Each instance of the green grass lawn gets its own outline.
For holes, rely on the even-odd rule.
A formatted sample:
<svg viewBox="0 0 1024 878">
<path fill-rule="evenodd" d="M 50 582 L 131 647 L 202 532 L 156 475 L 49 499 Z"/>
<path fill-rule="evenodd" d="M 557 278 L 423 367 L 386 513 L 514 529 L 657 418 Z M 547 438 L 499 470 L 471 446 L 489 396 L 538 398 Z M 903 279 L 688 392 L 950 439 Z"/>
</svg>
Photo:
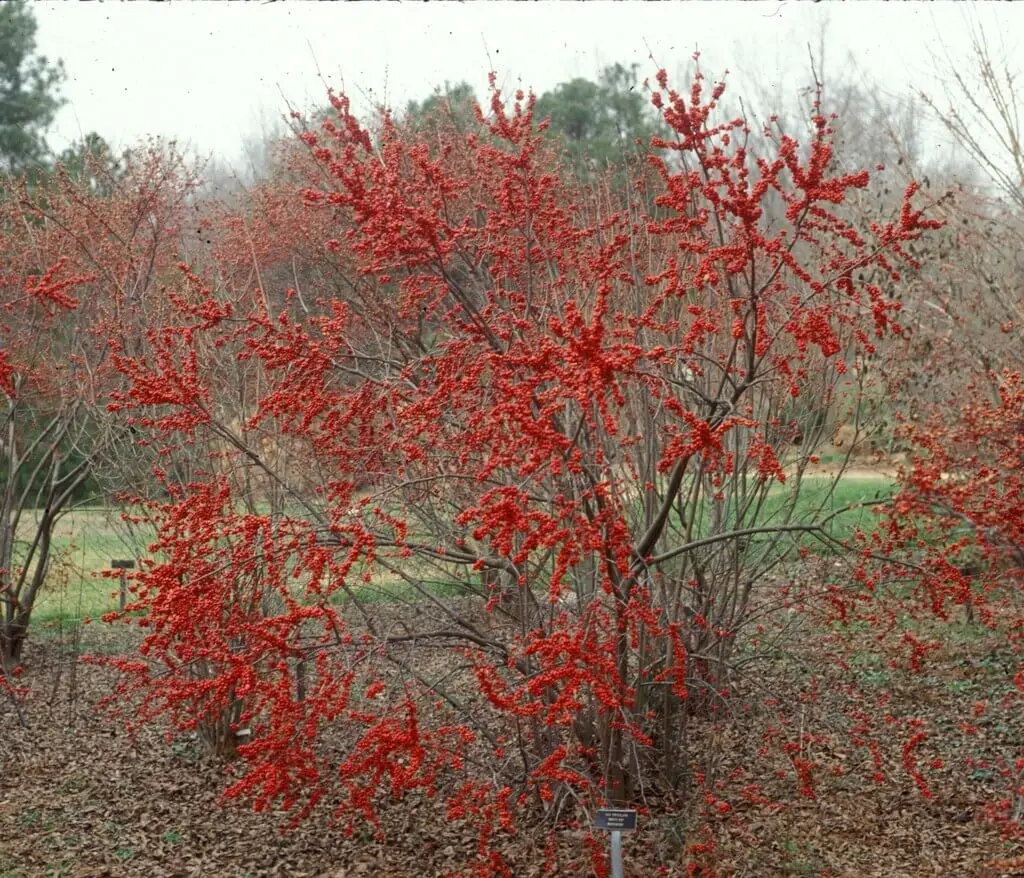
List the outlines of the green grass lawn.
<svg viewBox="0 0 1024 878">
<path fill-rule="evenodd" d="M 795 503 L 792 507 L 792 482 L 771 485 L 758 510 L 754 502 L 746 508 L 741 522 L 731 499 L 727 498 L 725 508 L 717 511 L 725 524 L 718 526 L 725 530 L 822 524 L 824 532 L 833 539 L 842 542 L 850 540 L 858 529 L 868 530 L 874 527 L 879 502 L 888 499 L 895 489 L 895 481 L 888 476 L 861 471 L 838 481 L 828 474 L 805 474 Z M 781 535 L 764 533 L 752 537 L 753 545 L 766 547 L 774 543 L 771 553 L 788 551 L 798 544 L 815 553 L 832 553 L 840 548 L 810 533 Z M 696 506 L 688 506 L 688 513 L 693 519 L 691 530 L 693 540 L 711 535 L 712 503 L 705 493 Z M 675 509 L 670 517 L 670 526 L 678 536 L 679 513 Z"/>
<path fill-rule="evenodd" d="M 136 530 L 134 542 L 114 510 L 90 508 L 76 510 L 61 518 L 55 529 L 49 575 L 33 610 L 33 622 L 40 624 L 56 621 L 99 616 L 118 607 L 118 582 L 100 577 L 102 571 L 109 570 L 112 559 L 135 559 L 145 555 L 147 546 L 152 537 L 152 530 Z M 19 529 L 19 537 L 26 538 L 31 530 L 31 522 L 23 522 Z"/>
<path fill-rule="evenodd" d="M 70 513 L 60 521 L 54 539 L 54 558 L 47 584 L 37 601 L 32 622 L 40 626 L 69 622 L 86 617 L 96 618 L 118 608 L 118 582 L 98 575 L 110 569 L 111 559 L 143 557 L 153 534 L 151 530 L 138 531 L 134 536 L 135 544 L 115 512 L 103 509 L 82 509 Z M 796 524 L 820 518 L 853 506 L 832 519 L 828 528 L 832 536 L 841 540 L 849 539 L 858 527 L 866 529 L 872 527 L 874 514 L 871 507 L 856 508 L 858 504 L 884 498 L 892 493 L 893 481 L 885 476 L 870 477 L 862 474 L 844 479 L 833 486 L 831 478 L 814 475 L 805 476 L 797 506 L 791 521 Z M 375 574 L 372 583 L 355 587 L 354 591 L 362 601 L 417 600 L 417 592 L 407 583 L 389 574 Z M 790 485 L 777 485 L 771 489 L 757 524 L 770 524 L 779 521 Z M 456 581 L 440 581 L 436 572 L 423 571 L 424 587 L 437 597 L 459 596 L 465 592 Z M 816 551 L 828 550 L 818 541 L 806 536 L 801 542 Z M 339 592 L 338 601 L 347 600 Z"/>
<path fill-rule="evenodd" d="M 851 538 L 857 529 L 871 529 L 875 523 L 877 506 L 869 505 L 892 496 L 895 486 L 894 479 L 885 475 L 846 477 L 834 483 L 832 477 L 817 475 L 805 475 L 792 521 L 797 524 L 813 520 L 821 520 L 836 514 L 826 525 L 826 532 L 835 539 L 845 541 Z M 764 507 L 769 521 L 781 514 L 789 489 L 785 484 L 772 489 Z"/>
</svg>

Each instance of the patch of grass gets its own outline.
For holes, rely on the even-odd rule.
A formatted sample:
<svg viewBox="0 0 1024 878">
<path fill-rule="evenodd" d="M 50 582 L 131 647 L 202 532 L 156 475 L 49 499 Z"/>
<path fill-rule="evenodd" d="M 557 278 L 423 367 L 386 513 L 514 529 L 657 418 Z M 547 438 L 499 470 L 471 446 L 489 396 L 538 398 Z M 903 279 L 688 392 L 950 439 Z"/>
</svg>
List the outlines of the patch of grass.
<svg viewBox="0 0 1024 878">
<path fill-rule="evenodd" d="M 204 755 L 202 746 L 196 738 L 179 738 L 170 743 L 170 750 L 173 755 L 188 762 L 198 762 L 202 760 Z"/>
<path fill-rule="evenodd" d="M 851 636 L 857 635 L 872 630 L 872 624 L 866 620 L 860 619 L 850 619 L 844 622 L 839 620 L 830 621 L 829 625 L 833 630 L 840 631 Z"/>
<path fill-rule="evenodd" d="M 358 586 L 351 589 L 351 593 L 359 602 L 368 604 L 381 603 L 412 602 L 424 599 L 422 594 L 411 584 L 397 577 L 384 578 L 380 577 L 374 583 Z M 421 580 L 420 585 L 425 592 L 437 598 L 458 598 L 469 597 L 478 593 L 473 587 L 456 581 Z M 347 605 L 352 599 L 348 591 L 337 591 L 332 594 L 332 602 L 341 605 Z"/>
<path fill-rule="evenodd" d="M 892 673 L 883 656 L 876 652 L 864 651 L 857 651 L 850 656 L 850 664 L 857 680 L 860 685 L 872 688 L 879 688 L 889 685 L 892 680 Z"/>
<path fill-rule="evenodd" d="M 20 825 L 27 828 L 36 826 L 41 822 L 43 813 L 40 809 L 29 808 L 23 811 L 18 814 L 17 820 Z"/>
<path fill-rule="evenodd" d="M 883 668 L 866 670 L 858 675 L 858 679 L 861 684 L 867 687 L 874 688 L 879 688 L 888 687 L 892 681 L 892 673 L 887 669 Z"/>
<path fill-rule="evenodd" d="M 795 841 L 784 841 L 781 848 L 785 854 L 785 859 L 782 864 L 783 875 L 820 875 L 822 866 L 821 858 L 811 845 L 802 845 Z"/>
<path fill-rule="evenodd" d="M 965 645 L 982 641 L 986 639 L 991 633 L 988 628 L 977 622 L 969 622 L 961 620 L 948 625 L 949 635 L 952 641 L 959 645 Z"/>
<path fill-rule="evenodd" d="M 33 626 L 38 633 L 53 629 L 61 632 L 84 617 L 96 619 L 118 608 L 118 579 L 101 577 L 113 558 L 138 558 L 155 536 L 150 529 L 140 528 L 130 540 L 115 509 L 78 509 L 61 518 L 54 536 L 54 555 L 48 580 L 33 610 Z M 842 479 L 837 483 L 822 474 L 806 475 L 790 519 L 791 523 L 807 523 L 861 503 L 891 496 L 893 481 L 885 476 Z M 366 604 L 421 600 L 415 588 L 395 576 L 377 573 L 371 583 L 354 587 L 353 591 Z M 841 512 L 829 522 L 828 531 L 835 539 L 848 540 L 858 527 L 867 528 L 873 524 L 872 509 L 864 507 Z M 770 490 L 756 524 L 769 525 L 782 522 L 789 500 L 790 484 L 778 484 Z M 456 581 L 423 579 L 423 587 L 438 599 L 472 596 L 474 589 Z M 789 551 L 795 542 L 817 552 L 827 552 L 829 547 L 806 535 L 795 540 L 782 540 L 771 551 Z M 695 537 L 706 535 L 708 508 L 703 509 L 695 526 Z M 754 538 L 753 547 L 771 545 L 771 536 Z M 339 591 L 333 600 L 340 605 L 348 602 L 349 596 Z M 26 521 L 21 535 L 24 539 L 32 525 Z"/>
<path fill-rule="evenodd" d="M 827 474 L 808 474 L 803 477 L 795 498 L 793 494 L 794 482 L 772 484 L 758 508 L 754 502 L 745 511 L 741 521 L 735 508 L 731 505 L 720 511 L 725 531 L 742 528 L 822 524 L 824 533 L 833 540 L 845 543 L 852 539 L 858 530 L 870 530 L 875 526 L 877 501 L 886 501 L 895 491 L 895 481 L 884 475 L 842 478 L 838 480 Z M 763 560 L 771 560 L 800 546 L 818 555 L 828 555 L 841 550 L 812 533 L 781 535 L 766 533 L 752 536 L 749 549 Z M 699 539 L 709 535 L 713 509 L 711 499 L 705 498 L 693 513 L 693 539 Z M 673 513 L 670 524 L 679 529 L 678 514 Z"/>
<path fill-rule="evenodd" d="M 795 841 L 791 839 L 787 839 L 780 845 L 785 857 L 782 867 L 786 875 L 820 875 L 824 865 L 819 851 L 814 845 Z"/>
<path fill-rule="evenodd" d="M 153 537 L 152 529 L 139 528 L 132 539 L 121 524 L 118 510 L 99 508 L 81 508 L 66 514 L 57 521 L 53 538 L 51 560 L 46 583 L 37 599 L 32 620 L 41 624 L 57 621 L 99 616 L 118 608 L 118 580 L 102 578 L 99 574 L 110 569 L 111 559 L 138 558 L 144 554 Z M 25 511 L 16 537 L 23 542 L 32 538 L 36 513 Z"/>
<path fill-rule="evenodd" d="M 841 479 L 835 483 L 831 477 L 814 475 L 804 477 L 791 517 L 793 523 L 810 523 L 828 518 L 825 530 L 832 538 L 845 542 L 853 537 L 857 529 L 870 529 L 875 523 L 874 506 L 868 505 L 892 496 L 896 484 L 887 476 Z M 785 513 L 789 489 L 785 484 L 773 489 L 765 502 L 765 519 L 781 518 Z M 807 536 L 804 540 L 809 547 L 814 543 L 821 547 L 819 541 Z"/>
</svg>

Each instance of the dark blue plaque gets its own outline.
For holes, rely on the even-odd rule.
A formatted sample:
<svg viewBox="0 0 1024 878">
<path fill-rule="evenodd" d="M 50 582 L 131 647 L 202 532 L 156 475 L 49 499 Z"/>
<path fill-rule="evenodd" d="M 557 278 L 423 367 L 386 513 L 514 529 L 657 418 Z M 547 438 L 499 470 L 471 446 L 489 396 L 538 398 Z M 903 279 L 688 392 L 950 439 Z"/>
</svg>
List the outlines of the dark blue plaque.
<svg viewBox="0 0 1024 878">
<path fill-rule="evenodd" d="M 603 830 L 617 832 L 636 830 L 637 810 L 628 809 L 598 809 L 595 816 L 594 828 Z"/>
</svg>

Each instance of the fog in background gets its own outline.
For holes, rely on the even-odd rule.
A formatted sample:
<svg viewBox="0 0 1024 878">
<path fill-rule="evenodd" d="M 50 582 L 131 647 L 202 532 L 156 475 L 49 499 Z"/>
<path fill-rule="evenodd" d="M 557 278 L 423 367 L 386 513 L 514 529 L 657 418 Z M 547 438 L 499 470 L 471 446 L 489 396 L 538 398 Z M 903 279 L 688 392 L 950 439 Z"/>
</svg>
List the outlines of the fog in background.
<svg viewBox="0 0 1024 878">
<path fill-rule="evenodd" d="M 347 90 L 362 114 L 381 102 L 400 108 L 448 82 L 468 81 L 483 98 L 489 69 L 497 71 L 501 86 L 533 88 L 538 94 L 576 76 L 594 79 L 603 65 L 638 63 L 641 77 L 665 66 L 677 86 L 686 87 L 690 56 L 699 47 L 703 70 L 714 79 L 729 69 L 730 96 L 759 111 L 807 103 L 806 88 L 812 81 L 809 48 L 821 62 L 817 73 L 825 82 L 854 81 L 888 101 L 929 89 L 943 103 L 935 71 L 970 58 L 969 25 L 981 26 L 1005 58 L 1018 56 L 1024 29 L 1024 4 L 913 3 L 643 2 L 591 3 L 226 3 L 198 2 L 114 4 L 37 3 L 38 52 L 63 59 L 69 76 L 63 92 L 68 100 L 48 138 L 56 153 L 88 131 L 97 131 L 116 149 L 128 148 L 150 134 L 173 138 L 200 156 L 237 167 L 245 166 L 247 150 L 280 128 L 289 105 L 304 111 L 324 104 L 327 87 Z M 946 149 L 944 132 L 926 124 L 922 131 L 925 149 Z"/>
</svg>

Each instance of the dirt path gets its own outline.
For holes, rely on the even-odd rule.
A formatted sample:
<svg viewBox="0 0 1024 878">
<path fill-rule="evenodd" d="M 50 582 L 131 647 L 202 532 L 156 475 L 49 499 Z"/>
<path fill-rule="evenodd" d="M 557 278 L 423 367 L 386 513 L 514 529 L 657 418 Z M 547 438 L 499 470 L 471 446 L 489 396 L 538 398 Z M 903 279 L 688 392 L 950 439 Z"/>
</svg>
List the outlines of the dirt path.
<svg viewBox="0 0 1024 878">
<path fill-rule="evenodd" d="M 822 479 L 840 476 L 845 480 L 868 481 L 883 479 L 895 480 L 898 476 L 894 467 L 881 465 L 877 466 L 859 464 L 851 464 L 844 468 L 828 465 L 809 466 L 805 472 L 805 476 Z"/>
</svg>

